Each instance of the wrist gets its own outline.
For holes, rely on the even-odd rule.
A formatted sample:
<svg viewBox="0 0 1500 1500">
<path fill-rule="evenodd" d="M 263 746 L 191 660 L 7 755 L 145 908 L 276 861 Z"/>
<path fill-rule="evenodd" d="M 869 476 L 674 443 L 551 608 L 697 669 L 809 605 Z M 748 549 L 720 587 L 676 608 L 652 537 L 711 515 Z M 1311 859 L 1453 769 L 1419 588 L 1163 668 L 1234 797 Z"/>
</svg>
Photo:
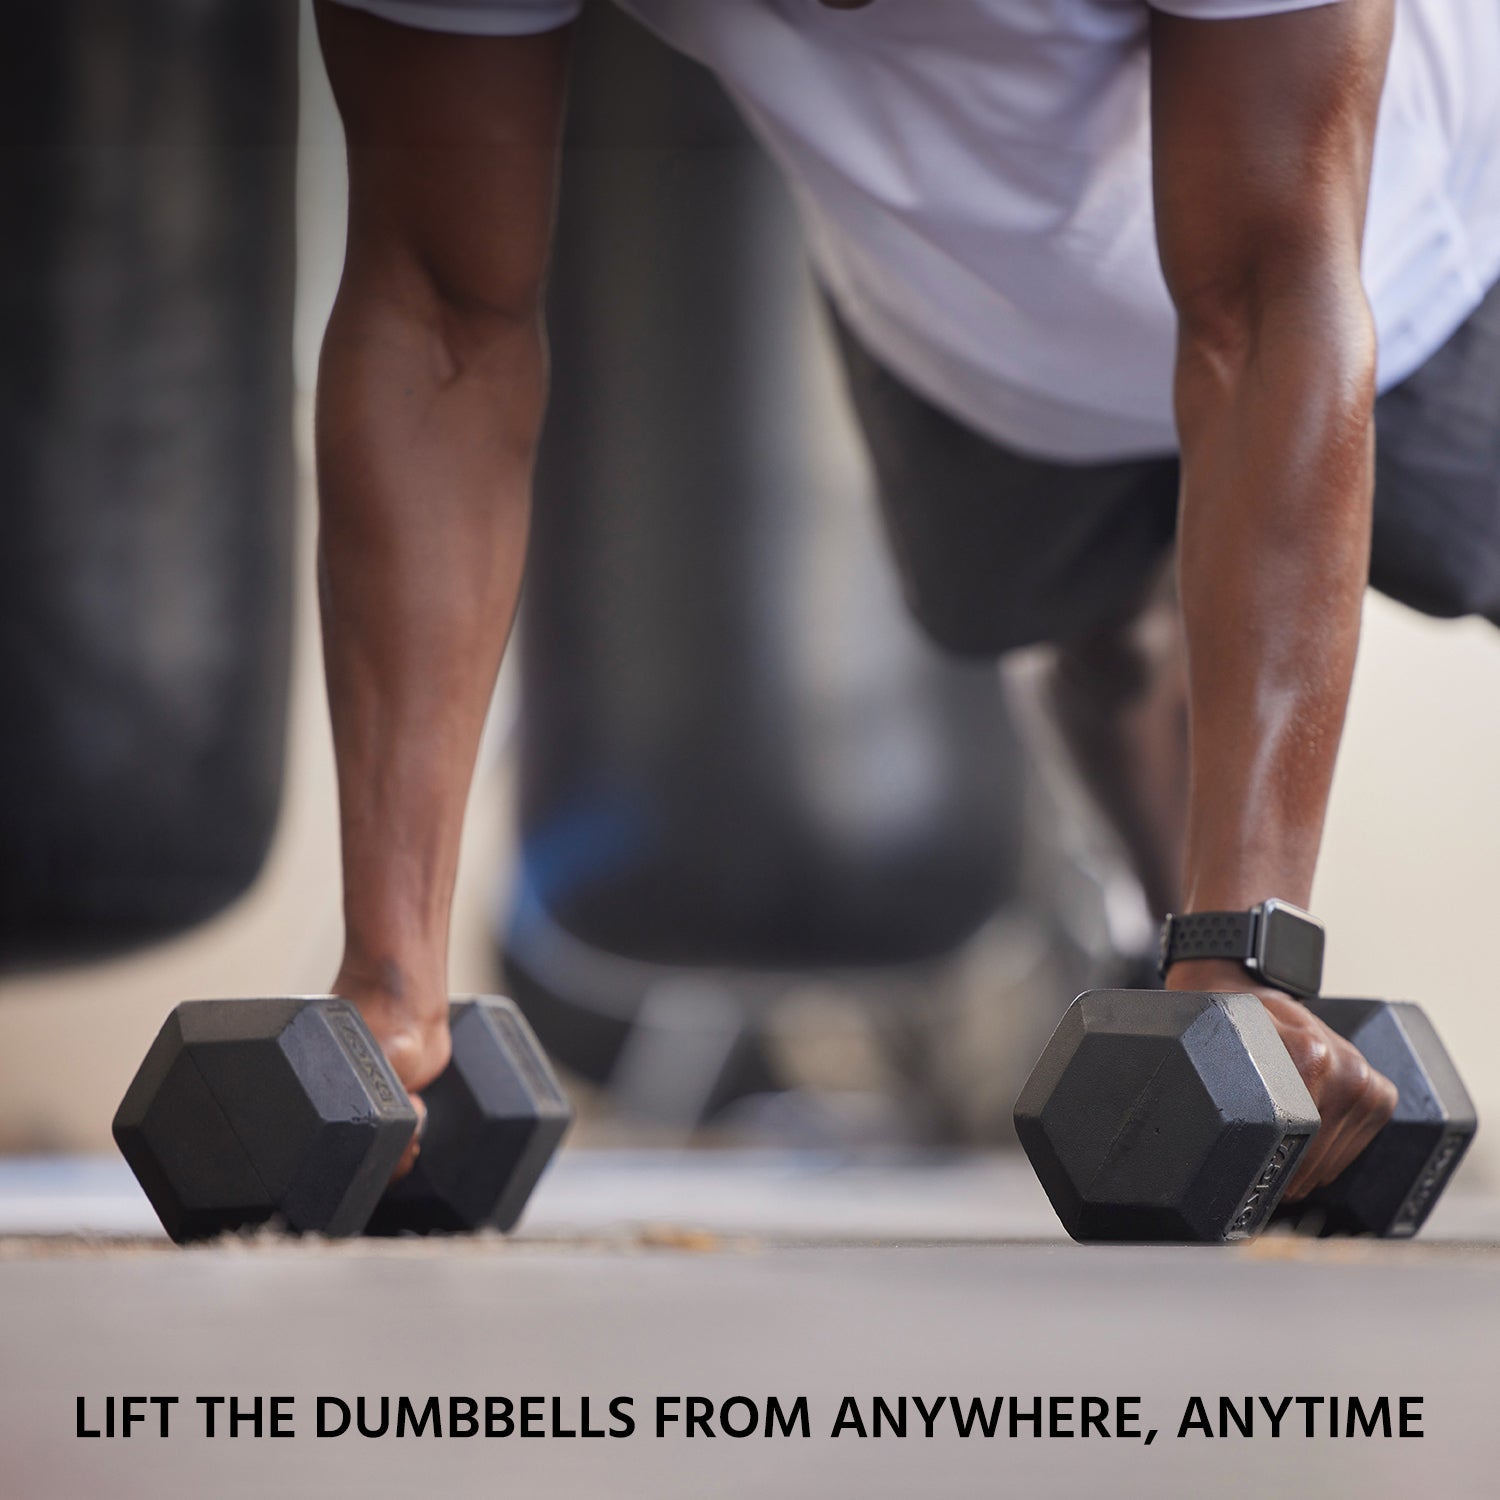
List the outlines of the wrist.
<svg viewBox="0 0 1500 1500">
<path fill-rule="evenodd" d="M 1172 966 L 1163 982 L 1165 990 L 1181 992 L 1262 994 L 1273 991 L 1241 964 L 1232 960 L 1203 959 L 1181 961 Z"/>
<path fill-rule="evenodd" d="M 332 992 L 359 1001 L 374 1001 L 424 1022 L 446 1018 L 448 1005 L 446 963 L 435 951 L 409 949 L 377 951 L 346 943 Z"/>
<path fill-rule="evenodd" d="M 1287 848 L 1291 840 L 1280 840 L 1274 857 L 1253 858 L 1242 849 L 1208 861 L 1188 859 L 1183 884 L 1182 912 L 1245 910 L 1273 897 L 1307 909 L 1318 850 L 1316 840 L 1308 847 Z"/>
</svg>

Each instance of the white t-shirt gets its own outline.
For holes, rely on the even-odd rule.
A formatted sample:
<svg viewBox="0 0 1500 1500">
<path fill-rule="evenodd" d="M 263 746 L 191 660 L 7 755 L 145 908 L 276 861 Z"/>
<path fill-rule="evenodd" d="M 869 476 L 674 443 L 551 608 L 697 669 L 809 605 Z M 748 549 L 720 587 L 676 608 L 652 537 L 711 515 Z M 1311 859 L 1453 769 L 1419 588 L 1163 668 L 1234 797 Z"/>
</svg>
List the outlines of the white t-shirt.
<svg viewBox="0 0 1500 1500">
<path fill-rule="evenodd" d="M 815 266 L 847 319 L 872 352 L 915 389 L 971 425 L 1027 453 L 1078 462 L 1175 450 L 1171 389 L 1175 320 L 1158 264 L 1151 200 L 1148 117 L 1147 0 L 878 0 L 858 10 L 833 9 L 816 0 L 621 0 L 668 41 L 714 69 L 785 170 L 801 209 Z M 1449 337 L 1500 274 L 1500 4 L 1495 0 L 1397 0 L 1397 28 L 1380 116 L 1363 271 L 1378 328 L 1382 390 L 1407 376 Z M 345 0 L 396 21 L 437 30 L 490 34 L 544 31 L 576 17 L 582 0 Z M 1286 11 L 1341 0 L 1152 0 L 1161 9 L 1206 20 Z"/>
</svg>

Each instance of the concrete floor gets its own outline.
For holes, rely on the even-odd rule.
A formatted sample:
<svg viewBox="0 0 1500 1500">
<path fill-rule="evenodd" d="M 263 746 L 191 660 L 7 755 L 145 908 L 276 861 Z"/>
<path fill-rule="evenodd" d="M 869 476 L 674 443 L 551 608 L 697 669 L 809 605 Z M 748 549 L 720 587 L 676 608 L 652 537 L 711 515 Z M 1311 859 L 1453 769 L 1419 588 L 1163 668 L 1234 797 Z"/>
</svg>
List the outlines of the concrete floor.
<svg viewBox="0 0 1500 1500">
<path fill-rule="evenodd" d="M 7 1500 L 257 1496 L 1030 1496 L 1493 1496 L 1500 1450 L 1491 1409 L 1500 1363 L 1500 1202 L 1460 1183 L 1416 1244 L 1308 1243 L 1275 1237 L 1241 1249 L 1084 1249 L 1064 1243 L 1024 1164 L 1010 1157 L 860 1164 L 765 1154 L 572 1152 L 543 1183 L 522 1234 L 510 1241 L 319 1245 L 262 1238 L 179 1252 L 154 1235 L 131 1182 L 114 1161 L 0 1165 L 0 1490 Z M 1018 1437 L 958 1438 L 947 1416 L 928 1440 L 913 1408 L 908 1438 L 830 1437 L 842 1396 L 883 1397 L 1012 1396 L 1139 1396 L 1142 1430 L 1158 1428 L 1157 1441 Z M 638 1429 L 629 1439 L 313 1436 L 315 1398 L 559 1396 L 563 1426 L 574 1428 L 586 1395 L 597 1426 L 610 1397 L 631 1396 Z M 1200 1395 L 1217 1421 L 1219 1396 L 1422 1396 L 1423 1439 L 1175 1436 L 1189 1396 Z M 811 1437 L 655 1437 L 654 1402 L 659 1395 L 807 1399 Z M 195 1395 L 292 1396 L 295 1439 L 203 1438 Z M 171 1437 L 77 1438 L 75 1397 L 86 1395 L 93 1424 L 107 1395 L 179 1395 Z M 1282 1431 L 1301 1430 L 1305 1411 L 1293 1404 Z"/>
</svg>

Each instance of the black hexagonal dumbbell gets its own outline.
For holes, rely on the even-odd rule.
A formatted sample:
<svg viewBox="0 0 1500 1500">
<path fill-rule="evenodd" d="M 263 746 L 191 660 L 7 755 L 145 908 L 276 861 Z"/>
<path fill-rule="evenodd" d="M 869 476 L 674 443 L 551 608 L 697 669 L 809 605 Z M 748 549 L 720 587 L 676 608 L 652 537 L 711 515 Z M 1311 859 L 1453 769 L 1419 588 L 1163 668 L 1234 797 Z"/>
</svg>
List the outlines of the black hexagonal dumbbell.
<svg viewBox="0 0 1500 1500">
<path fill-rule="evenodd" d="M 185 1002 L 170 1013 L 118 1108 L 113 1127 L 115 1140 L 172 1239 L 183 1242 L 266 1222 L 277 1215 L 295 1230 L 339 1236 L 357 1233 L 365 1225 L 416 1127 L 416 1112 L 354 1006 L 341 999 L 279 998 Z"/>
<path fill-rule="evenodd" d="M 115 1116 L 114 1137 L 170 1235 L 181 1243 L 276 1220 L 295 1231 L 341 1236 L 359 1233 L 369 1223 L 416 1128 L 416 1113 L 354 1005 L 333 997 L 188 1002 L 174 1009 L 148 1053 Z M 430 1206 L 420 1211 L 421 1223 L 388 1223 L 388 1228 L 511 1226 L 567 1125 L 568 1108 L 531 1032 L 507 1001 L 483 1001 L 455 1006 L 454 1063 L 424 1093 L 430 1116 L 421 1154 L 423 1194 L 449 1204 L 439 1225 Z"/>
<path fill-rule="evenodd" d="M 1244 1238 L 1263 1228 L 1319 1123 L 1316 1108 L 1262 1004 L 1249 995 L 1095 990 L 1079 997 L 1066 1013 L 1018 1098 L 1014 1120 L 1022 1144 L 1068 1234 L 1080 1240 L 1220 1242 Z"/>
<path fill-rule="evenodd" d="M 1303 1002 L 1333 1030 L 1353 1042 L 1370 1063 L 1397 1086 L 1399 1098 L 1395 1115 L 1370 1145 L 1333 1183 L 1295 1204 L 1281 1203 L 1273 1219 L 1313 1235 L 1370 1235 L 1401 1239 L 1418 1233 L 1477 1132 L 1477 1113 L 1456 1069 L 1426 1014 L 1414 1003 L 1326 997 Z"/>
<path fill-rule="evenodd" d="M 571 1110 L 532 1031 L 511 1000 L 485 996 L 454 1003 L 450 1011 L 454 1058 L 448 1069 L 422 1093 L 429 1117 L 415 1168 L 385 1194 L 366 1228 L 373 1234 L 453 1232 L 489 1227 L 508 1231 L 517 1221 L 533 1188 L 571 1123 Z"/>
<path fill-rule="evenodd" d="M 1398 1087 L 1399 1103 L 1393 1120 L 1334 1183 L 1295 1205 L 1280 1201 L 1297 1162 L 1320 1121 L 1264 1009 L 1249 996 L 1113 991 L 1082 995 L 1063 1019 L 1016 1104 L 1017 1132 L 1066 1229 L 1078 1240 L 1227 1240 L 1247 1237 L 1274 1219 L 1309 1233 L 1408 1236 L 1418 1231 L 1477 1131 L 1475 1108 L 1427 1017 L 1414 1004 L 1328 999 L 1304 1002 L 1334 1030 L 1350 1039 Z"/>
</svg>

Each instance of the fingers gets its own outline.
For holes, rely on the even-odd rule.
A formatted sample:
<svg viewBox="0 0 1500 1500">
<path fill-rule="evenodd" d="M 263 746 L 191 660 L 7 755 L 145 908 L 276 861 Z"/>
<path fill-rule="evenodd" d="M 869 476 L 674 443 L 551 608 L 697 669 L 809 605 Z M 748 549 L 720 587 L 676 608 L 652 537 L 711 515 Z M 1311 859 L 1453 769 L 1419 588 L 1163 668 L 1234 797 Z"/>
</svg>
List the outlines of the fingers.
<svg viewBox="0 0 1500 1500">
<path fill-rule="evenodd" d="M 1340 1069 L 1338 1079 L 1330 1085 L 1326 1108 L 1333 1112 L 1335 1129 L 1323 1154 L 1317 1176 L 1310 1181 L 1310 1189 L 1328 1185 L 1346 1170 L 1391 1118 L 1397 1103 L 1397 1090 L 1391 1082 L 1372 1068 L 1351 1044 L 1345 1044 L 1351 1059 Z"/>
<path fill-rule="evenodd" d="M 1395 1085 L 1375 1070 L 1351 1043 L 1330 1030 L 1303 1007 L 1287 1000 L 1276 1005 L 1266 1002 L 1290 1056 L 1317 1106 L 1323 1124 L 1307 1149 L 1286 1195 L 1292 1202 L 1334 1181 L 1357 1157 L 1393 1115 L 1398 1097 Z"/>
<path fill-rule="evenodd" d="M 447 994 L 439 990 L 418 992 L 415 987 L 382 985 L 363 982 L 358 972 L 345 967 L 336 979 L 333 991 L 353 1001 L 411 1102 L 417 1116 L 417 1126 L 390 1180 L 397 1181 L 410 1173 L 421 1150 L 421 1140 L 428 1112 L 420 1091 L 433 1082 L 448 1066 L 452 1050 Z"/>
<path fill-rule="evenodd" d="M 434 1029 L 420 1030 L 404 1026 L 396 1030 L 376 1031 L 376 1037 L 402 1086 L 414 1096 L 439 1076 L 447 1066 L 451 1056 L 451 1039 L 445 1024 L 441 1031 Z"/>
<path fill-rule="evenodd" d="M 408 1175 L 413 1170 L 421 1150 L 421 1145 L 427 1122 L 427 1111 L 426 1106 L 420 1095 L 413 1094 L 409 1096 L 417 1114 L 417 1126 L 402 1156 L 392 1174 L 391 1181 L 396 1182 Z"/>
<path fill-rule="evenodd" d="M 1366 1103 L 1366 1122 L 1362 1128 L 1354 1134 L 1348 1149 L 1350 1162 L 1357 1158 L 1391 1120 L 1399 1102 L 1399 1091 L 1392 1081 L 1371 1067 L 1369 1073 L 1368 1096 Z"/>
<path fill-rule="evenodd" d="M 1303 1197 L 1320 1181 L 1324 1163 L 1338 1133 L 1340 1122 L 1322 1105 L 1328 1078 L 1334 1066 L 1333 1050 L 1324 1032 L 1301 1006 L 1296 1008 L 1306 1020 L 1294 1017 L 1285 1020 L 1268 1004 L 1290 1058 L 1313 1099 L 1322 1123 L 1304 1153 L 1285 1196 L 1294 1201 Z"/>
<path fill-rule="evenodd" d="M 417 1116 L 417 1127 L 392 1176 L 392 1181 L 398 1181 L 412 1170 L 420 1153 L 427 1122 L 427 1105 L 417 1089 L 432 1081 L 447 1065 L 451 1052 L 451 1041 L 445 1030 L 440 1036 L 403 1029 L 379 1038 L 398 1079 L 406 1089 Z"/>
</svg>

